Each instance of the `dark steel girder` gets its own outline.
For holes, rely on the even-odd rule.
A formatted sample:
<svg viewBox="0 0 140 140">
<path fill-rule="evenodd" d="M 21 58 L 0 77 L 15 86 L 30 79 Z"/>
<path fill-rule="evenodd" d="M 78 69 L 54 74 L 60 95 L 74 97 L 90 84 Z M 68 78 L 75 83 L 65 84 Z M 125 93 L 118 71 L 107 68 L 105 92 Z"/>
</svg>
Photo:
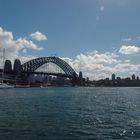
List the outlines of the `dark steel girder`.
<svg viewBox="0 0 140 140">
<path fill-rule="evenodd" d="M 63 60 L 57 57 L 42 57 L 34 59 L 33 59 L 23 64 L 22 65 L 23 72 L 33 72 L 41 66 L 46 63 L 50 63 L 50 62 L 55 64 L 62 69 L 65 73 L 67 75 L 71 77 L 73 76 L 73 72 L 74 74 L 75 72 L 71 66 Z"/>
</svg>

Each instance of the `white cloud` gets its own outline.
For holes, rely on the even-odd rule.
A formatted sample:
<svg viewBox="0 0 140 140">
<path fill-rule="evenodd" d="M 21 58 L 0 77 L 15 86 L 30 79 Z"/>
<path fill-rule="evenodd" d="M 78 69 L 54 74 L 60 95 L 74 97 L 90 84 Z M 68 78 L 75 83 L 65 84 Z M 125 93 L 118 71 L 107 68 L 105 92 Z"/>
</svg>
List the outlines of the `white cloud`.
<svg viewBox="0 0 140 140">
<path fill-rule="evenodd" d="M 44 49 L 39 47 L 31 41 L 26 39 L 27 38 L 22 38 L 14 39 L 12 32 L 10 32 L 2 29 L 4 28 L 0 27 L 0 58 L 2 58 L 3 52 L 4 47 L 5 49 L 5 59 L 11 59 L 9 60 L 13 61 L 17 58 L 22 58 L 20 52 L 21 51 L 23 50 L 25 53 L 25 49 L 31 49 L 35 50 L 39 51 L 37 50 L 41 50 Z M 2 59 L 0 59 L 0 66 L 2 66 Z"/>
<path fill-rule="evenodd" d="M 138 53 L 140 50 L 140 48 L 135 46 L 127 46 L 123 45 L 119 50 L 119 53 L 125 54 L 125 55 Z"/>
<path fill-rule="evenodd" d="M 41 50 L 44 49 L 39 47 L 31 41 L 26 40 L 28 39 L 23 38 L 19 38 L 16 42 L 16 44 L 22 48 L 26 47 L 27 48 L 37 50 Z"/>
<path fill-rule="evenodd" d="M 124 71 L 124 73 L 129 72 L 135 72 L 140 70 L 140 65 L 136 64 L 124 63 L 120 64 L 118 64 L 114 67 L 114 71 L 116 71 L 118 73 L 119 72 L 123 73 Z"/>
<path fill-rule="evenodd" d="M 125 38 L 120 41 L 127 42 L 128 42 L 132 40 L 131 38 Z"/>
<path fill-rule="evenodd" d="M 103 12 L 105 8 L 103 5 L 101 6 L 100 7 L 100 11 Z"/>
<path fill-rule="evenodd" d="M 100 54 L 97 52 L 98 53 L 92 52 L 94 53 L 87 53 L 86 55 L 84 54 L 77 55 L 77 61 L 78 59 L 80 64 L 81 62 L 81 61 L 86 63 L 87 61 L 91 63 L 102 64 L 111 64 L 119 62 L 117 61 L 119 60 L 115 59 L 117 56 L 113 54 L 109 53 L 106 53 Z"/>
<path fill-rule="evenodd" d="M 121 60 L 118 60 L 118 55 L 117 55 L 113 53 L 99 53 L 96 51 L 92 51 L 94 52 L 89 52 L 91 53 L 77 55 L 75 59 L 65 58 L 63 58 L 66 62 L 70 64 L 77 72 L 82 71 L 84 76 L 86 77 L 90 77 L 90 79 L 99 79 L 107 77 L 111 77 L 109 76 L 111 75 L 113 71 L 113 67 L 112 66 L 121 62 Z"/>
<path fill-rule="evenodd" d="M 38 31 L 29 35 L 34 39 L 38 41 L 47 40 L 47 36 Z"/>
<path fill-rule="evenodd" d="M 104 53 L 100 53 L 96 51 L 94 51 L 89 53 L 83 54 L 81 54 L 77 55 L 75 59 L 65 58 L 61 58 L 71 65 L 72 66 L 76 72 L 82 71 L 84 77 L 89 77 L 91 80 L 104 79 L 107 77 L 111 78 L 111 76 L 114 72 L 116 75 L 117 76 L 126 77 L 131 75 L 133 73 L 139 73 L 140 69 L 140 65 L 138 64 L 132 64 L 131 65 L 130 60 L 121 60 L 120 56 L 114 53 L 108 53 L 110 52 Z"/>
<path fill-rule="evenodd" d="M 30 55 L 21 55 L 17 58 L 20 59 L 22 64 L 32 59 L 35 59 L 37 57 Z"/>
</svg>

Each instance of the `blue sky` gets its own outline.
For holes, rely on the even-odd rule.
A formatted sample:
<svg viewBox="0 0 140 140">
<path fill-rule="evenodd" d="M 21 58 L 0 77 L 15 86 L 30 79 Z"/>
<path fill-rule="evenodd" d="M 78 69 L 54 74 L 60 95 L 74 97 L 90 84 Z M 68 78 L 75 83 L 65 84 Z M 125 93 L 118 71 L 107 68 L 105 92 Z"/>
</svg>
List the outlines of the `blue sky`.
<svg viewBox="0 0 140 140">
<path fill-rule="evenodd" d="M 14 56 L 22 59 L 26 57 L 30 58 L 37 57 L 55 55 L 66 59 L 77 71 L 82 69 L 85 73 L 86 76 L 91 76 L 91 73 L 93 73 L 92 78 L 103 78 L 110 75 L 112 71 L 120 76 L 128 76 L 132 73 L 139 75 L 140 66 L 139 65 L 140 54 L 139 50 L 140 42 L 140 20 L 139 16 L 140 10 L 140 0 L 11 0 L 0 0 L 0 26 L 2 30 L 2 34 L 7 33 L 11 32 L 13 37 L 12 41 L 16 42 L 17 47 Z M 31 33 L 39 32 L 46 37 L 46 39 L 39 41 L 31 37 Z M 114 69 L 115 65 L 116 67 L 121 64 L 121 68 L 127 65 L 122 74 L 118 69 Z M 98 70 L 94 69 L 98 67 L 103 69 L 102 73 L 99 77 L 93 76 L 98 74 Z M 116 59 L 112 62 L 104 63 L 103 59 Z M 91 60 L 91 64 L 90 64 L 85 61 L 89 61 L 90 57 L 95 60 L 96 58 L 95 56 L 99 57 L 97 61 Z M 15 49 L 12 45 L 7 48 Z M 1 47 L 5 45 L 4 43 L 1 43 Z M 2 35 L 0 41 L 3 42 Z M 88 66 L 83 68 L 83 64 Z M 33 48 L 33 44 L 37 46 Z M 92 65 L 91 69 L 88 65 Z M 90 69 L 90 72 L 86 74 L 86 73 Z M 40 48 L 44 49 L 37 49 L 36 47 Z M 129 72 L 127 70 L 129 66 Z M 20 49 L 18 48 L 20 45 Z M 106 58 L 106 56 L 110 58 Z M 108 56 L 112 56 L 111 58 Z"/>
</svg>

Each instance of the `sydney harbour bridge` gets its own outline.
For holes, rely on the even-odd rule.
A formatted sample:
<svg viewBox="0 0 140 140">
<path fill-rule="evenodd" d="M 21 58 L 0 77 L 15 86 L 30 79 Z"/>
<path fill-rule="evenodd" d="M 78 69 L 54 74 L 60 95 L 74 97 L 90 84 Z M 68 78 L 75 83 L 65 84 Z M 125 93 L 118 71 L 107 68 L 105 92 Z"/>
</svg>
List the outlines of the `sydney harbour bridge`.
<svg viewBox="0 0 140 140">
<path fill-rule="evenodd" d="M 58 57 L 42 57 L 34 59 L 33 59 L 29 61 L 22 64 L 21 65 L 21 61 L 18 59 L 15 60 L 12 68 L 12 64 L 10 60 L 6 60 L 4 65 L 4 69 L 1 69 L 0 71 L 4 73 L 4 79 L 8 81 L 9 80 L 10 82 L 15 80 L 17 82 L 21 84 L 24 83 L 24 84 L 28 82 L 29 77 L 32 75 L 48 75 L 55 76 L 59 77 L 68 78 L 71 80 L 72 85 L 80 85 L 82 80 L 83 80 L 81 71 L 79 74 L 79 76 L 72 67 L 66 62 Z M 53 67 L 49 68 L 49 65 L 47 64 L 55 64 L 56 67 L 55 68 Z"/>
</svg>

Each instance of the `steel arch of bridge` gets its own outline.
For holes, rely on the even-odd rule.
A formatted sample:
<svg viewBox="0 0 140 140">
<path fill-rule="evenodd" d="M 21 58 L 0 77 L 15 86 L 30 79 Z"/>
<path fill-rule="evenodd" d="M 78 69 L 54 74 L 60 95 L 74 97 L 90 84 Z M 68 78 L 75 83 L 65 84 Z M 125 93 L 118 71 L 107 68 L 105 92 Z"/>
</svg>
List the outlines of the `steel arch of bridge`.
<svg viewBox="0 0 140 140">
<path fill-rule="evenodd" d="M 74 73 L 76 74 L 76 73 L 72 67 L 67 63 L 63 60 L 57 57 L 42 57 L 34 59 L 33 59 L 23 64 L 22 65 L 22 69 L 24 72 L 31 73 L 35 71 L 37 69 L 44 64 L 49 63 L 50 63 L 50 62 L 55 64 L 61 68 L 65 73 L 66 76 L 69 77 L 73 77 Z"/>
</svg>

